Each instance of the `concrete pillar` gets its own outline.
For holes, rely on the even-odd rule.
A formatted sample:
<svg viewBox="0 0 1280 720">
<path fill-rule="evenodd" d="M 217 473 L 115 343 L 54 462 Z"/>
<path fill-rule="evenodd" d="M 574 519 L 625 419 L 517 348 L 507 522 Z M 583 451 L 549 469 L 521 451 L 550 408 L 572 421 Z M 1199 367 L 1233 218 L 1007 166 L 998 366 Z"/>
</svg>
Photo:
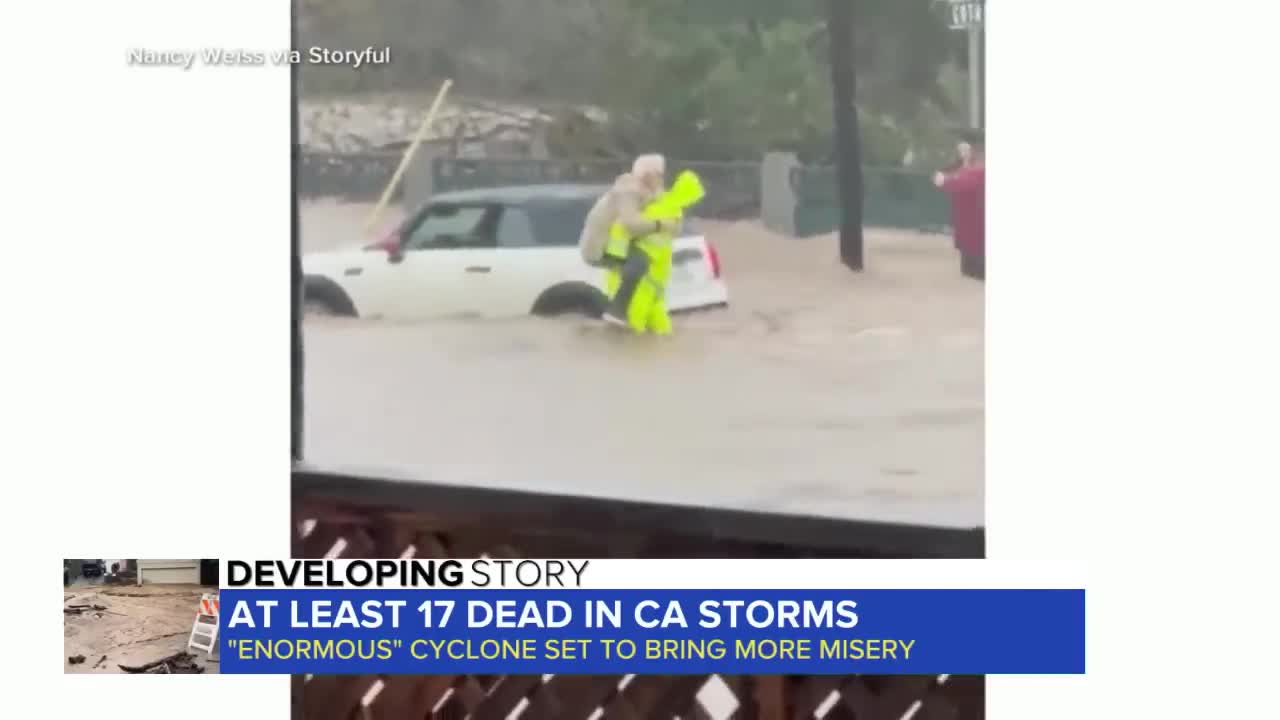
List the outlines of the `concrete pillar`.
<svg viewBox="0 0 1280 720">
<path fill-rule="evenodd" d="M 550 158 L 549 142 L 549 128 L 547 123 L 539 122 L 534 126 L 529 143 L 529 157 L 540 160 L 545 160 Z"/>
<path fill-rule="evenodd" d="M 436 158 L 447 156 L 447 149 L 439 143 L 424 142 L 419 147 L 405 172 L 402 186 L 400 202 L 406 213 L 412 212 L 423 205 L 432 195 L 434 191 L 433 165 Z"/>
<path fill-rule="evenodd" d="M 765 227 L 775 232 L 795 236 L 795 213 L 797 202 L 796 194 L 791 182 L 792 170 L 800 166 L 797 157 L 794 153 L 780 152 L 770 152 L 765 154 L 761 166 L 761 218 Z"/>
</svg>

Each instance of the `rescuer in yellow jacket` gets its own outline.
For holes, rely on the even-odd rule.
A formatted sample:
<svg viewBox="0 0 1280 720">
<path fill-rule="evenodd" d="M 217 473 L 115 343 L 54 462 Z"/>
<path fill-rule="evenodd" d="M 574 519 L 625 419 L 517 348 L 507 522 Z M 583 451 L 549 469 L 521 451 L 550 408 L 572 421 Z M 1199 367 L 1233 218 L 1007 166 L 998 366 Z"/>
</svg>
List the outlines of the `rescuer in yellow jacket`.
<svg viewBox="0 0 1280 720">
<path fill-rule="evenodd" d="M 665 191 L 665 159 L 661 154 L 640 155 L 634 161 L 631 172 L 618 176 L 610 188 L 599 197 L 587 215 L 579 241 L 579 246 L 584 262 L 594 267 L 617 270 L 621 277 L 620 285 L 602 314 L 606 322 L 626 327 L 626 309 L 635 290 L 648 270 L 648 257 L 632 246 L 629 239 L 664 230 L 663 222 L 644 217 L 644 209 Z"/>
<path fill-rule="evenodd" d="M 649 333 L 664 335 L 672 333 L 672 324 L 666 305 L 666 292 L 672 269 L 673 242 L 686 211 L 702 199 L 705 192 L 699 177 L 691 171 L 684 171 L 670 188 L 645 206 L 642 212 L 645 219 L 654 221 L 654 231 L 640 236 L 632 236 L 623 223 L 614 223 L 610 228 L 606 255 L 621 257 L 634 256 L 638 250 L 647 262 L 647 267 L 627 302 L 624 321 L 627 327 L 637 334 Z M 605 290 L 613 302 L 623 285 L 625 269 L 620 267 L 610 267 L 606 271 Z"/>
</svg>

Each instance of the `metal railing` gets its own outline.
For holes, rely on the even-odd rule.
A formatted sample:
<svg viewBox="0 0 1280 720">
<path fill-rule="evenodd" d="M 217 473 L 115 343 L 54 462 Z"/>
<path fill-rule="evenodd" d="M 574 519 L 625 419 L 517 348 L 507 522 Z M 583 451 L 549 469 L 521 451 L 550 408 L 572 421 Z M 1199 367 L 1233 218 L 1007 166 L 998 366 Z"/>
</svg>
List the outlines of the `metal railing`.
<svg viewBox="0 0 1280 720">
<path fill-rule="evenodd" d="M 429 159 L 432 192 L 440 192 L 500 186 L 563 183 L 607 184 L 629 167 L 624 160 L 564 160 L 560 159 L 436 157 Z M 893 168 L 864 168 L 864 224 L 872 226 L 939 232 L 949 227 L 949 208 L 945 196 L 933 187 L 929 173 Z M 354 202 L 371 202 L 377 199 L 394 174 L 401 155 L 397 150 L 360 153 L 304 152 L 301 158 L 297 192 L 304 198 L 335 197 Z M 720 219 L 741 219 L 758 217 L 761 206 L 761 163 L 746 162 L 673 161 L 672 170 L 692 169 L 701 175 L 709 191 L 697 214 Z M 834 168 L 827 166 L 803 166 L 792 171 L 790 182 L 795 202 L 794 232 L 800 237 L 832 231 L 839 221 L 839 199 Z M 409 198 L 402 184 L 391 199 L 416 204 L 426 198 Z"/>
<path fill-rule="evenodd" d="M 515 158 L 483 158 L 471 159 L 441 158 L 435 160 L 433 168 L 434 189 L 438 192 L 508 185 L 530 185 L 556 183 L 607 184 L 629 169 L 629 162 L 621 160 L 558 160 Z M 716 218 L 733 219 L 758 215 L 760 204 L 760 163 L 692 162 L 677 161 L 670 164 L 671 174 L 687 169 L 699 173 L 708 189 L 708 195 L 699 208 L 698 214 Z"/>
<path fill-rule="evenodd" d="M 393 176 L 403 153 L 394 151 L 358 153 L 310 152 L 301 153 L 297 191 L 299 195 L 306 198 L 335 197 L 354 202 L 371 202 L 377 200 Z"/>
<path fill-rule="evenodd" d="M 863 168 L 864 197 L 863 220 L 865 226 L 909 229 L 934 232 L 944 232 L 950 223 L 950 210 L 946 196 L 933 185 L 931 175 L 920 171 L 892 168 Z M 803 236 L 827 232 L 839 224 L 839 195 L 835 168 L 827 166 L 798 167 L 791 173 L 791 185 L 797 201 L 795 234 Z"/>
</svg>

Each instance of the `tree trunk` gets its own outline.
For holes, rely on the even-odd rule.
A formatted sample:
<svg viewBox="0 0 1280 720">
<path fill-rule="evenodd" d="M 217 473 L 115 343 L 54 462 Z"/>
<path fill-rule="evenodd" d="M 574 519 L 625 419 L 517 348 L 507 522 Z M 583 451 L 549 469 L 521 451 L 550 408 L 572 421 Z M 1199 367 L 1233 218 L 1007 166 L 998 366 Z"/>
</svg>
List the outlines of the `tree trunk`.
<svg viewBox="0 0 1280 720">
<path fill-rule="evenodd" d="M 841 210 L 839 241 L 841 261 L 852 270 L 859 271 L 863 269 L 863 188 L 858 117 L 856 106 L 856 74 L 853 38 L 853 0 L 827 0 L 827 24 L 830 47 L 829 54 L 833 95 L 836 162 Z"/>
</svg>

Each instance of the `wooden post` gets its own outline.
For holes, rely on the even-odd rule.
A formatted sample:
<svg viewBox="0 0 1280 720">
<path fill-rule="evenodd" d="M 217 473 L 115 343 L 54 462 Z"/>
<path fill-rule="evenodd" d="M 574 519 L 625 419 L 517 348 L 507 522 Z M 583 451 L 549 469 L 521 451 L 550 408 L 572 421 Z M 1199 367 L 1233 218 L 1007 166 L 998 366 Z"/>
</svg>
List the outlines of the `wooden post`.
<svg viewBox="0 0 1280 720">
<path fill-rule="evenodd" d="M 835 144 L 841 215 L 839 234 L 840 255 L 842 262 L 852 270 L 860 271 L 864 268 L 863 217 L 863 182 L 860 150 L 859 123 L 855 101 L 856 95 L 856 73 L 853 42 L 853 0 L 827 0 L 827 23 L 833 95 Z"/>
<path fill-rule="evenodd" d="M 366 232 L 372 231 L 379 218 L 418 148 L 424 139 L 445 96 L 452 84 L 452 80 L 445 80 L 437 94 L 411 144 L 407 147 L 399 165 L 366 223 Z"/>
</svg>

